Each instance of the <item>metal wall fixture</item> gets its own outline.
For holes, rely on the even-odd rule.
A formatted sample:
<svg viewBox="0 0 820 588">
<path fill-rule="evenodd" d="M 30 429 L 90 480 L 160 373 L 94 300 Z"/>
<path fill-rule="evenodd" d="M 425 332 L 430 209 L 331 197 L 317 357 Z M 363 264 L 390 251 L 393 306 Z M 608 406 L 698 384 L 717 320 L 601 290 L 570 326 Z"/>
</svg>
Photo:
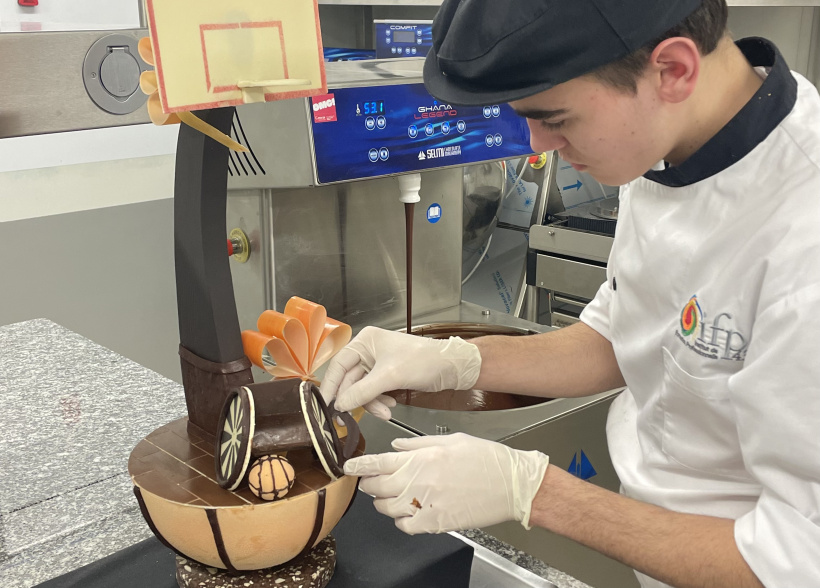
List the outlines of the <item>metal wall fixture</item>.
<svg viewBox="0 0 820 588">
<path fill-rule="evenodd" d="M 249 240 L 245 232 L 239 228 L 235 228 L 230 231 L 227 243 L 228 245 L 228 253 L 237 263 L 246 263 L 249 259 L 251 251 L 251 248 Z"/>
<path fill-rule="evenodd" d="M 103 37 L 94 42 L 89 49 L 83 62 L 82 74 L 84 85 L 89 96 L 96 105 L 107 112 L 118 115 L 129 114 L 137 110 L 145 104 L 147 97 L 139 88 L 139 79 L 142 72 L 152 68 L 143 61 L 137 52 L 137 41 L 136 37 L 119 34 L 112 34 Z"/>
</svg>

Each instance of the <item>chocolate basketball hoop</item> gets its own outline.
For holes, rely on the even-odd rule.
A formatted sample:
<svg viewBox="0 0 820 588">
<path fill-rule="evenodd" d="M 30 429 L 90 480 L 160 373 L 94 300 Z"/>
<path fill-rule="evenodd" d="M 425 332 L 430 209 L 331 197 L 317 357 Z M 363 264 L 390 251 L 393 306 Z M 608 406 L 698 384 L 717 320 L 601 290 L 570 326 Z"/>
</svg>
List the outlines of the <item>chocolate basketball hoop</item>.
<svg viewBox="0 0 820 588">
<path fill-rule="evenodd" d="M 359 441 L 360 433 L 356 421 L 349 413 L 337 411 L 326 405 L 317 387 L 310 382 L 288 379 L 246 386 L 232 391 L 224 403 L 220 417 L 214 455 L 217 481 L 223 488 L 233 491 L 243 483 L 250 461 L 266 455 L 278 454 L 297 449 L 312 448 L 328 476 L 333 480 L 342 476 L 344 462 L 351 457 Z M 347 428 L 347 436 L 343 444 L 333 423 L 336 417 L 340 418 Z"/>
</svg>

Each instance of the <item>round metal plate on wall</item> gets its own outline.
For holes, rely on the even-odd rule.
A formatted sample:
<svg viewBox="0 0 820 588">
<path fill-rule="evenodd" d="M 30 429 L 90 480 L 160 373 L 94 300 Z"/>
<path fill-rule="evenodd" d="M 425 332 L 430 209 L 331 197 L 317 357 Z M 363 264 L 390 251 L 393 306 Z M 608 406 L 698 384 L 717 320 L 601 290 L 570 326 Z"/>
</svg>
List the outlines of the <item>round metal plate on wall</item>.
<svg viewBox="0 0 820 588">
<path fill-rule="evenodd" d="M 144 71 L 152 68 L 140 58 L 137 49 L 138 39 L 122 34 L 111 34 L 98 39 L 89 49 L 84 59 L 82 75 L 87 93 L 94 103 L 103 110 L 112 114 L 124 115 L 134 112 L 145 104 L 147 97 L 139 88 L 139 76 Z"/>
</svg>

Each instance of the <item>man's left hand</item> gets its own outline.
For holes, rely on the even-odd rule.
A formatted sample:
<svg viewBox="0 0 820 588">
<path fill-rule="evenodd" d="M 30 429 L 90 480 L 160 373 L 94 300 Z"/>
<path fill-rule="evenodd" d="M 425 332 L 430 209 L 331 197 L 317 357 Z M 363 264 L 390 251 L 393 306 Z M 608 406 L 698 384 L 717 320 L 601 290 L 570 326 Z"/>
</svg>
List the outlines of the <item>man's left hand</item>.
<svg viewBox="0 0 820 588">
<path fill-rule="evenodd" d="M 540 452 L 515 450 L 501 444 L 457 433 L 444 436 L 429 436 L 394 440 L 392 446 L 398 452 L 363 456 L 349 460 L 344 467 L 346 474 L 361 476 L 360 489 L 375 497 L 374 504 L 378 511 L 396 519 L 397 527 L 408 534 L 437 533 L 483 527 L 511 520 L 518 520 L 528 529 L 532 502 L 541 484 L 550 459 Z"/>
</svg>

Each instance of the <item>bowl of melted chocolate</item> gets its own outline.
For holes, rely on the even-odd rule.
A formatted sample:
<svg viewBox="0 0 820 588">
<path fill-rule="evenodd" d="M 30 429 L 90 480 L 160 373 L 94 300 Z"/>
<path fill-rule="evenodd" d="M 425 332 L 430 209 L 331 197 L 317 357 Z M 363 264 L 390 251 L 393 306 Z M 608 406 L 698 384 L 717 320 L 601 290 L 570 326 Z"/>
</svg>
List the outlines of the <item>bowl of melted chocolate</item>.
<svg viewBox="0 0 820 588">
<path fill-rule="evenodd" d="M 543 403 L 552 399 L 516 394 L 512 394 L 478 390 L 445 390 L 435 393 L 431 393 L 408 390 L 397 390 L 389 393 L 400 404 L 419 408 L 454 411 L 491 411 L 521 408 Z M 474 323 L 436 323 L 413 328 L 411 334 L 440 339 L 456 336 L 466 340 L 487 335 L 522 336 L 537 334 L 527 329 Z"/>
</svg>

